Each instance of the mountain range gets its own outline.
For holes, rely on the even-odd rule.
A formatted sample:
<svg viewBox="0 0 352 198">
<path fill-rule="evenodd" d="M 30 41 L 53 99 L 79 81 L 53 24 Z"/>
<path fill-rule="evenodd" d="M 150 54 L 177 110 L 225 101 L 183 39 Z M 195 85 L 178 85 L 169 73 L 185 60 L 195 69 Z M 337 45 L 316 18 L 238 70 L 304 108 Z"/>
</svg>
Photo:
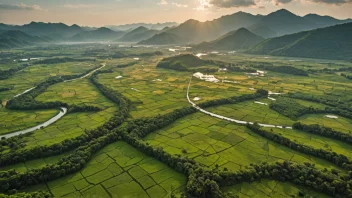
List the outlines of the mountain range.
<svg viewBox="0 0 352 198">
<path fill-rule="evenodd" d="M 163 23 L 155 23 L 157 24 L 151 23 L 137 23 L 121 25 L 115 26 L 117 25 L 106 26 L 106 27 L 115 31 L 130 31 L 135 29 L 139 27 L 144 27 L 150 29 L 157 30 L 161 30 L 165 28 L 166 27 L 171 27 L 179 25 L 178 23 L 174 22 L 167 22 Z"/>
<path fill-rule="evenodd" d="M 41 38 L 36 36 L 32 36 L 17 30 L 9 30 L 1 33 L 0 31 L 0 49 L 4 49 L 21 47 L 35 45 L 47 42 L 47 40 Z"/>
<path fill-rule="evenodd" d="M 352 55 L 352 21 L 351 23 L 347 23 L 324 28 L 321 28 L 309 31 L 305 31 L 297 33 L 274 38 L 268 39 L 251 48 L 247 53 L 258 54 L 263 54 L 281 56 L 303 57 L 312 58 L 337 59 L 351 59 Z"/>
<path fill-rule="evenodd" d="M 108 28 L 103 27 L 95 30 L 88 31 L 84 31 L 77 34 L 73 36 L 70 40 L 76 42 L 83 42 L 102 41 L 110 41 L 120 37 L 124 35 L 125 33 L 126 32 L 118 31 L 114 31 Z"/>
<path fill-rule="evenodd" d="M 62 23 L 50 23 L 34 22 L 22 26 L 14 25 L 0 24 L 0 48 L 15 48 L 51 42 L 97 42 L 101 41 L 112 42 L 138 42 L 138 44 L 151 45 L 192 44 L 193 50 L 233 50 L 246 51 L 247 53 L 317 58 L 344 59 L 351 57 L 352 47 L 352 19 L 339 20 L 329 16 L 320 16 L 312 13 L 302 17 L 283 9 L 266 15 L 254 15 L 242 12 L 237 13 L 219 18 L 212 21 L 202 22 L 191 19 L 175 27 L 164 26 L 160 31 L 143 26 L 139 26 L 131 30 L 125 31 L 119 31 L 110 29 L 105 27 L 97 28 L 81 27 L 77 25 L 73 25 L 69 26 Z"/>
<path fill-rule="evenodd" d="M 149 29 L 143 26 L 141 26 L 128 32 L 125 34 L 120 38 L 115 41 L 120 42 L 138 42 L 147 39 L 151 38 L 151 37 L 160 32 L 159 30 Z"/>
<path fill-rule="evenodd" d="M 204 42 L 194 46 L 193 47 L 194 50 L 247 50 L 251 47 L 259 43 L 265 39 L 261 37 L 256 35 L 245 28 L 240 28 L 240 29 L 228 33 L 218 39 L 215 40 L 210 42 Z"/>
<path fill-rule="evenodd" d="M 180 44 L 199 43 L 205 41 L 212 41 L 227 33 L 244 27 L 251 31 L 253 33 L 264 38 L 269 38 L 315 29 L 348 22 L 352 22 L 352 19 L 340 20 L 326 16 L 322 16 L 311 14 L 302 17 L 294 14 L 284 9 L 282 9 L 264 16 L 265 15 L 253 15 L 248 13 L 240 12 L 222 17 L 211 21 L 201 22 L 192 19 L 183 23 L 178 26 L 165 31 L 165 34 L 157 35 L 140 43 L 150 44 Z M 171 38 L 168 42 L 165 38 Z M 162 42 L 158 40 L 162 40 Z"/>
<path fill-rule="evenodd" d="M 31 22 L 31 23 L 23 25 L 24 26 L 14 25 L 0 24 L 0 30 L 14 30 L 21 31 L 25 33 L 33 36 L 48 37 L 55 40 L 60 40 L 71 37 L 80 32 L 88 30 L 77 25 L 68 26 L 68 25 L 61 23 L 51 23 L 35 22 Z"/>
</svg>

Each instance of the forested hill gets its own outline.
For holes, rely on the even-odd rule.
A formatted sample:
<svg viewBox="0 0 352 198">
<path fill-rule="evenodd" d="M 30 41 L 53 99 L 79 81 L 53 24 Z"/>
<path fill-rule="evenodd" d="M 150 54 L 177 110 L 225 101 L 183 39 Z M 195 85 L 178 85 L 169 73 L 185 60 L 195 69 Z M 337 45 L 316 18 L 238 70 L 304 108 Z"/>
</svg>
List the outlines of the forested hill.
<svg viewBox="0 0 352 198">
<path fill-rule="evenodd" d="M 119 31 L 119 32 L 106 28 L 103 28 L 105 27 L 90 31 L 85 31 L 77 34 L 70 39 L 72 41 L 77 42 L 98 41 L 109 41 L 114 40 L 124 35 L 124 32 Z"/>
<path fill-rule="evenodd" d="M 207 50 L 246 50 L 264 40 L 265 39 L 261 37 L 254 34 L 248 30 L 244 28 L 241 28 L 237 30 L 229 33 L 223 36 L 216 40 L 209 42 L 204 42 L 193 47 L 196 49 Z"/>
<path fill-rule="evenodd" d="M 274 38 L 268 39 L 262 42 L 249 50 L 248 53 L 257 54 L 262 54 L 282 56 L 304 57 L 309 58 L 339 59 L 351 59 L 352 55 L 352 23 L 344 23 L 346 24 L 339 25 L 308 31 L 298 33 Z"/>
<path fill-rule="evenodd" d="M 157 30 L 149 29 L 145 27 L 141 26 L 125 34 L 125 35 L 115 41 L 126 42 L 139 42 L 143 40 L 148 39 L 155 35 L 156 34 L 160 32 Z"/>
<path fill-rule="evenodd" d="M 47 41 L 43 39 L 36 36 L 32 36 L 20 31 L 14 30 L 9 30 L 11 31 L 7 31 L 0 33 L 0 49 L 15 48 L 29 46 L 39 44 Z"/>
<path fill-rule="evenodd" d="M 176 27 L 170 29 L 165 32 L 168 36 L 165 34 L 156 35 L 150 39 L 143 42 L 145 43 L 157 45 L 161 42 L 165 44 L 177 44 L 200 43 L 206 41 L 208 42 L 214 40 L 227 33 L 241 28 L 245 28 L 257 35 L 266 38 L 271 38 L 313 29 L 326 27 L 347 22 L 352 20 L 339 20 L 332 17 L 315 15 L 311 14 L 303 17 L 296 15 L 285 9 L 281 9 L 264 16 L 265 15 L 254 15 L 242 12 L 238 12 L 231 15 L 227 15 L 211 21 L 202 22 L 192 19 L 185 22 Z M 176 36 L 179 39 L 175 39 Z"/>
</svg>

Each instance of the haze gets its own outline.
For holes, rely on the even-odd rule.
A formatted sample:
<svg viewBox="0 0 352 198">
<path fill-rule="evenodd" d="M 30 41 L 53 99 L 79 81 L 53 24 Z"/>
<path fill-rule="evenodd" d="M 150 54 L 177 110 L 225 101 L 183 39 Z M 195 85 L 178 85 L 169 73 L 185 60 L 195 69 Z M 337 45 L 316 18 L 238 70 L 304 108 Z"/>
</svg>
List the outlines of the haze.
<svg viewBox="0 0 352 198">
<path fill-rule="evenodd" d="M 102 0 L 98 2 L 91 0 L 62 0 L 58 1 L 50 0 L 0 0 L 0 22 L 8 24 L 25 24 L 32 21 L 53 22 L 62 22 L 68 24 L 77 24 L 85 26 L 95 26 L 114 25 L 141 22 L 155 23 L 160 22 L 172 21 L 181 23 L 191 18 L 202 21 L 211 20 L 220 16 L 240 11 L 248 12 L 254 14 L 266 14 L 282 8 L 287 9 L 299 15 L 304 15 L 310 13 L 315 13 L 321 15 L 327 15 L 342 19 L 352 17 L 352 0 Z"/>
</svg>

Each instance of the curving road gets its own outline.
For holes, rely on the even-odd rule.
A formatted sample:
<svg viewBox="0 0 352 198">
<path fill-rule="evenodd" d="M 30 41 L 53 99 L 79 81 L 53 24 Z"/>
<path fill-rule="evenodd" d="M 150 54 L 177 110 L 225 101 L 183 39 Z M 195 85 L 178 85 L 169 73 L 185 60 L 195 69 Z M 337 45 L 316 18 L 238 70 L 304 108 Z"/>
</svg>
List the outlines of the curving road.
<svg viewBox="0 0 352 198">
<path fill-rule="evenodd" d="M 187 90 L 187 99 L 190 104 L 195 108 L 201 112 L 208 115 L 224 120 L 225 120 L 239 124 L 244 124 L 242 125 L 251 124 L 255 124 L 252 122 L 250 122 L 239 120 L 234 119 L 223 116 L 213 113 L 210 112 L 203 109 L 198 106 L 193 102 L 191 100 L 189 96 L 189 92 L 191 84 L 192 79 L 193 75 L 192 77 L 191 75 L 189 83 Z M 259 125 L 263 127 L 274 128 L 283 128 L 292 129 L 292 127 L 286 126 L 281 126 L 266 124 L 258 123 Z"/>
<path fill-rule="evenodd" d="M 2 138 L 9 138 L 23 134 L 29 133 L 40 129 L 43 127 L 46 127 L 52 124 L 62 118 L 67 112 L 67 108 L 63 107 L 61 107 L 61 111 L 55 116 L 49 120 L 37 126 L 26 129 L 19 131 L 15 132 L 0 136 L 0 140 Z M 102 66 L 102 67 L 96 69 L 85 75 L 81 77 L 69 80 L 63 81 L 66 82 L 70 82 L 79 79 L 81 79 L 85 78 L 106 66 L 105 62 Z M 37 87 L 33 87 L 29 89 L 28 89 L 21 93 L 13 97 L 14 98 L 18 97 L 36 88 Z"/>
<path fill-rule="evenodd" d="M 49 120 L 41 124 L 34 127 L 33 127 L 19 131 L 4 135 L 0 136 L 0 140 L 2 138 L 9 138 L 23 134 L 29 133 L 40 129 L 48 126 L 59 120 L 61 118 L 67 113 L 67 108 L 62 107 L 60 113 L 55 116 Z"/>
</svg>

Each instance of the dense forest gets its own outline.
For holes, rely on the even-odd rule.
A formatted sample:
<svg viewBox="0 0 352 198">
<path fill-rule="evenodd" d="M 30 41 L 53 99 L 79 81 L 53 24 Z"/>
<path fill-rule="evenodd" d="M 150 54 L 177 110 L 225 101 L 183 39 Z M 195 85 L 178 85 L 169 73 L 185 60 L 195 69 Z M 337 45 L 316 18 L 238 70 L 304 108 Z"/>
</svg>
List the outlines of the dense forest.
<svg viewBox="0 0 352 198">
<path fill-rule="evenodd" d="M 11 88 L 5 87 L 0 87 L 0 92 L 8 91 L 12 89 Z"/>
<path fill-rule="evenodd" d="M 97 60 L 90 58 L 72 58 L 66 57 L 64 58 L 55 58 L 40 60 L 35 62 L 35 64 L 56 64 L 70 62 L 82 62 L 91 61 L 95 62 Z"/>
<path fill-rule="evenodd" d="M 313 113 L 317 112 L 318 110 L 311 107 L 307 108 L 308 107 L 303 106 L 294 100 L 292 99 L 282 97 L 276 100 L 276 102 L 272 103 L 271 103 L 269 107 L 274 110 L 281 114 L 286 116 L 292 119 L 296 119 L 301 116 L 306 114 Z"/>
<path fill-rule="evenodd" d="M 306 132 L 323 136 L 338 140 L 345 142 L 349 144 L 352 144 L 352 135 L 347 133 L 340 132 L 328 127 L 321 126 L 317 124 L 312 125 L 308 125 L 298 122 L 293 124 L 293 128 L 299 130 Z"/>
<path fill-rule="evenodd" d="M 54 144 L 50 146 L 36 146 L 30 149 L 17 149 L 14 151 L 1 155 L 0 156 L 0 166 L 13 164 L 39 158 L 39 157 L 50 156 L 63 153 L 67 151 L 71 150 L 102 136 L 108 133 L 109 130 L 114 128 L 123 123 L 128 116 L 130 101 L 126 98 L 120 93 L 105 86 L 99 83 L 97 79 L 99 74 L 111 71 L 99 71 L 90 77 L 91 82 L 100 90 L 102 94 L 119 106 L 119 111 L 115 112 L 113 116 L 104 125 L 93 130 L 87 131 L 82 135 L 75 138 L 67 139 L 60 143 Z M 22 136 L 18 136 L 12 138 L 0 140 L 0 146 L 15 146 L 21 144 L 20 140 Z M 72 112 L 91 110 L 98 110 L 93 107 L 84 107 L 72 105 Z"/>
<path fill-rule="evenodd" d="M 309 75 L 307 71 L 290 66 L 269 66 L 262 65 L 258 66 L 254 66 L 255 68 L 262 69 L 274 72 L 289 74 L 300 76 L 307 76 Z"/>
<path fill-rule="evenodd" d="M 352 118 L 352 106 L 350 102 L 350 101 L 342 99 L 338 97 L 328 96 L 320 96 L 320 97 L 312 95 L 300 93 L 288 93 L 287 97 L 315 102 L 327 105 L 329 107 L 326 107 L 324 111 L 321 111 L 321 113 L 332 113 L 348 118 Z"/>
<path fill-rule="evenodd" d="M 21 66 L 14 68 L 12 68 L 8 70 L 0 70 L 0 80 L 4 80 L 10 77 L 19 71 L 24 69 L 32 65 L 28 64 L 27 62 L 26 64 L 22 64 Z"/>
<path fill-rule="evenodd" d="M 158 63 L 157 67 L 160 68 L 175 70 L 182 71 L 190 71 L 191 67 L 192 68 L 209 65 L 212 63 L 210 62 L 208 62 L 197 57 L 191 54 L 183 54 L 175 56 L 174 56 L 162 59 L 161 62 Z"/>
<path fill-rule="evenodd" d="M 66 81 L 66 80 L 70 80 L 82 77 L 98 68 L 99 67 L 89 70 L 84 73 L 77 75 L 55 76 L 50 77 L 43 82 L 39 84 L 33 89 L 24 94 L 17 97 L 15 97 L 11 99 L 7 102 L 6 108 L 14 110 L 25 110 L 46 109 L 51 109 L 56 108 L 65 107 L 69 108 L 69 105 L 65 103 L 59 101 L 51 102 L 44 102 L 36 101 L 35 98 L 36 97 L 45 91 L 49 86 Z"/>
<path fill-rule="evenodd" d="M 256 123 L 252 125 L 248 124 L 247 127 L 259 135 L 275 142 L 282 145 L 294 150 L 323 159 L 327 160 L 336 165 L 346 169 L 350 171 L 352 171 L 352 163 L 347 156 L 340 154 L 338 154 L 334 152 L 321 149 L 316 149 L 310 146 L 298 143 L 298 142 L 290 140 L 290 139 L 282 136 L 282 135 L 269 131 L 267 131 L 263 129 Z"/>
<path fill-rule="evenodd" d="M 142 152 L 163 162 L 172 168 L 187 175 L 189 179 L 187 184 L 185 196 L 198 197 L 231 197 L 233 196 L 221 193 L 220 186 L 226 186 L 233 185 L 240 182 L 251 182 L 265 178 L 281 181 L 289 181 L 299 185 L 307 186 L 325 193 L 329 195 L 338 195 L 343 197 L 351 196 L 351 191 L 349 183 L 350 175 L 339 174 L 335 171 L 318 170 L 314 166 L 307 163 L 304 165 L 299 165 L 286 162 L 254 165 L 238 172 L 230 172 L 226 170 L 213 169 L 209 169 L 201 165 L 190 159 L 177 155 L 171 155 L 159 147 L 154 147 L 142 141 L 142 138 L 155 130 L 166 126 L 180 118 L 193 113 L 197 111 L 192 107 L 186 107 L 161 116 L 157 116 L 149 118 L 143 118 L 130 121 L 126 124 L 118 127 L 128 115 L 128 102 L 121 94 L 102 85 L 98 81 L 98 74 L 110 71 L 102 71 L 94 74 L 90 79 L 104 95 L 109 98 L 120 106 L 120 112 L 125 115 L 117 116 L 109 120 L 110 124 L 106 124 L 96 130 L 88 131 L 82 136 L 48 147 L 42 146 L 32 149 L 30 154 L 27 150 L 19 150 L 1 156 L 1 165 L 8 164 L 13 164 L 19 162 L 60 153 L 78 147 L 73 154 L 63 158 L 55 164 L 21 173 L 12 170 L 1 173 L 0 187 L 1 192 L 11 192 L 24 187 L 52 180 L 77 171 L 82 169 L 95 152 L 112 142 L 116 141 L 123 140 L 132 145 Z M 281 136 L 261 129 L 257 124 L 247 126 L 253 131 L 264 137 L 295 150 L 327 160 L 344 168 L 351 169 L 352 164 L 346 156 L 341 155 L 328 151 L 320 150 L 299 144 Z M 265 90 L 258 90 L 256 94 L 239 96 L 228 99 L 217 100 L 200 104 L 203 107 L 208 107 L 216 105 L 239 102 L 259 97 L 267 96 L 268 92 Z M 2 144 L 6 144 L 10 139 L 8 140 L 2 140 Z"/>
<path fill-rule="evenodd" d="M 342 76 L 350 80 L 352 80 L 352 76 L 350 75 L 346 75 L 348 74 L 341 73 L 341 77 Z"/>
</svg>

